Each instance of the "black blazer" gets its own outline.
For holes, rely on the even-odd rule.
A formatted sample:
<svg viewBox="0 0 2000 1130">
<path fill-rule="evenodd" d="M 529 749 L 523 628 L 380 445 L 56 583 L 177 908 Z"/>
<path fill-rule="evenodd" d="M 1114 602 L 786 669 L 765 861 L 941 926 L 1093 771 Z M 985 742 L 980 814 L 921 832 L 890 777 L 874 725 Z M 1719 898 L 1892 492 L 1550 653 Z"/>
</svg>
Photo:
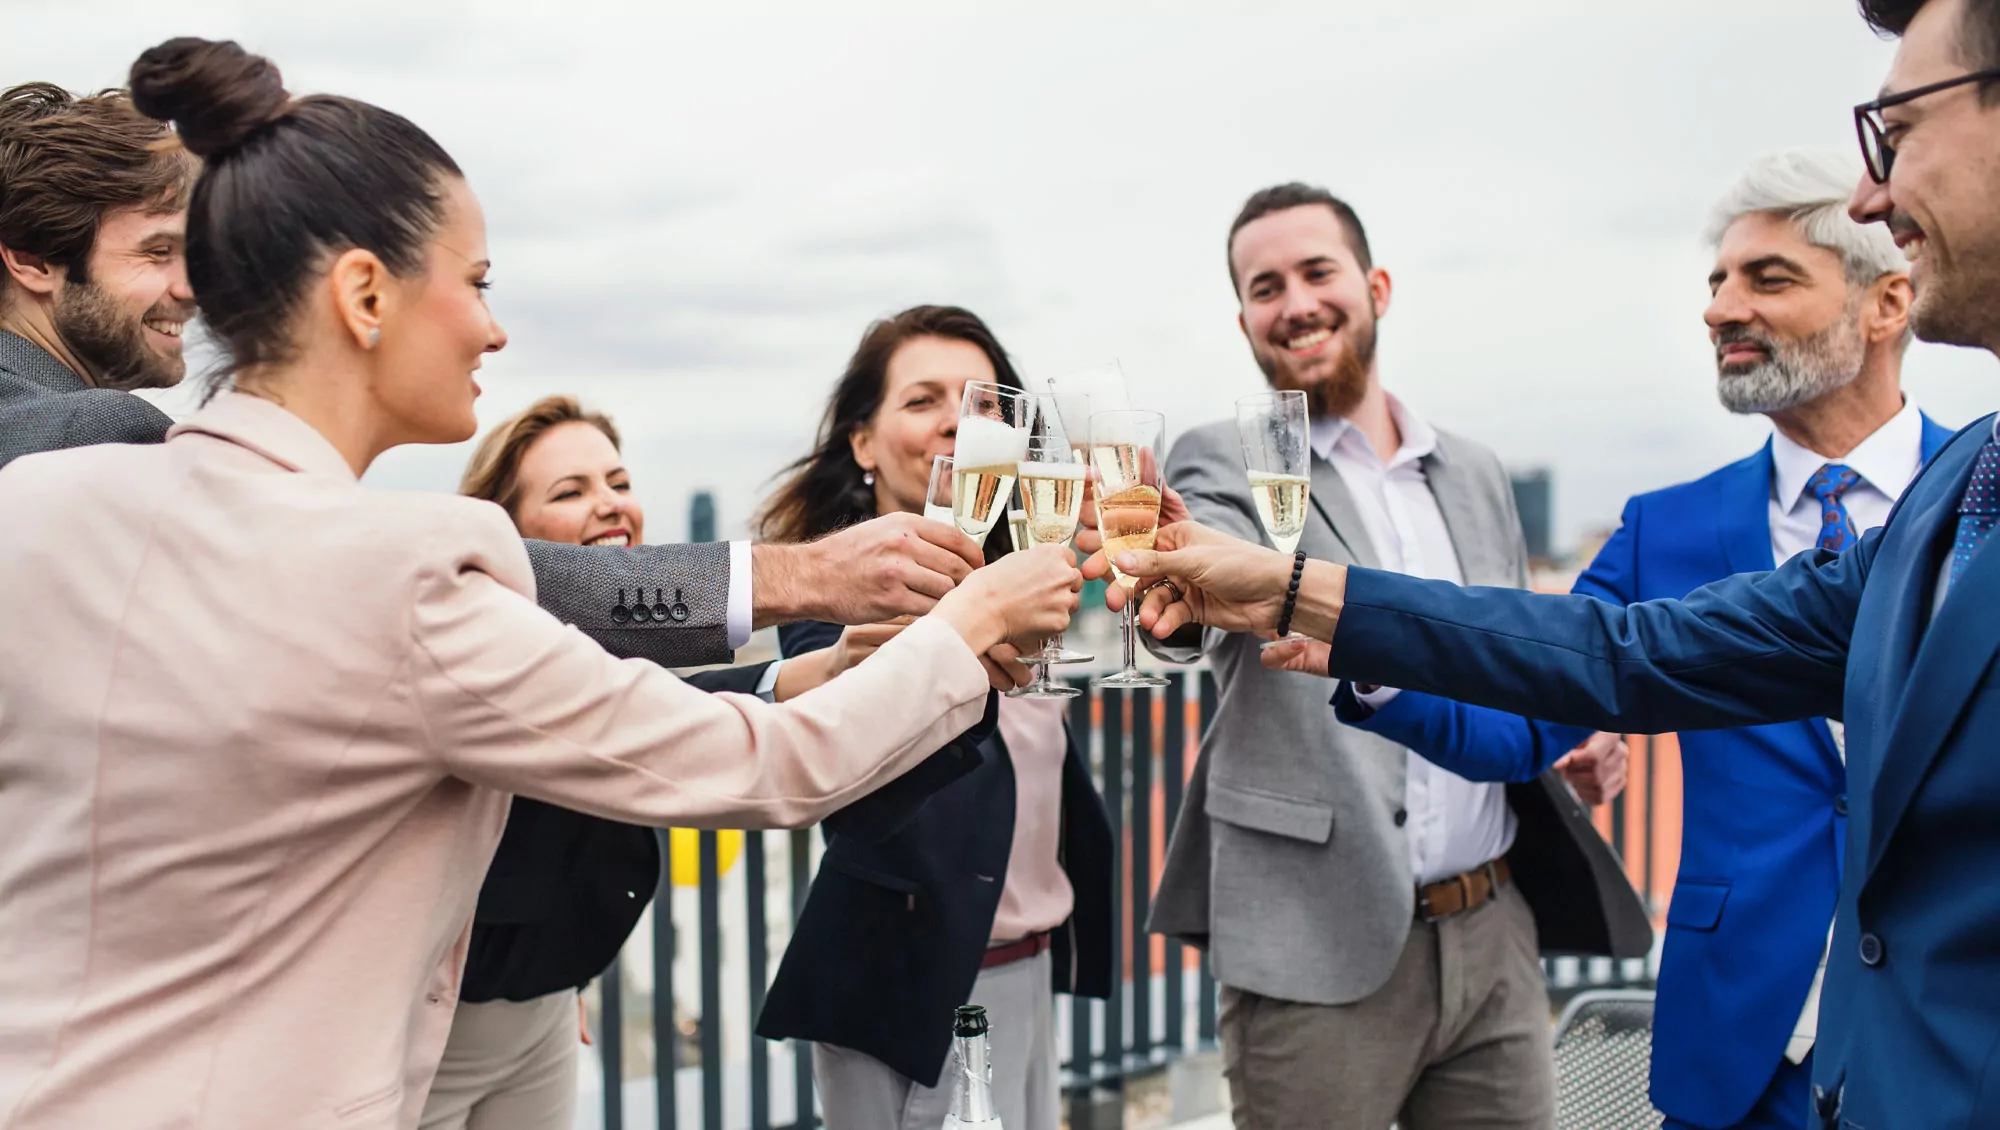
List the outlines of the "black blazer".
<svg viewBox="0 0 2000 1130">
<path fill-rule="evenodd" d="M 952 1012 L 970 996 L 998 905 L 1015 825 L 1015 778 L 1007 748 L 991 727 L 955 742 L 972 764 L 962 765 L 949 748 L 904 779 L 929 771 L 927 786 L 954 769 L 963 776 L 936 790 L 920 808 L 890 794 L 902 781 L 871 796 L 872 811 L 852 806 L 826 821 L 827 849 L 757 1023 L 759 1036 L 825 1042 L 869 1054 L 917 1083 L 936 1085 L 949 1049 Z M 1060 855 L 1076 896 L 1072 918 L 1053 933 L 1053 991 L 1105 998 L 1112 985 L 1113 846 L 1110 822 L 1073 735 L 1063 767 Z M 817 622 L 781 628 L 781 651 L 790 656 L 829 646 L 841 629 Z"/>
<path fill-rule="evenodd" d="M 479 896 L 461 991 L 462 1001 L 527 1000 L 558 991 L 580 988 L 610 965 L 655 892 L 661 866 L 656 830 L 595 817 L 517 796 Z M 692 673 L 685 681 L 706 691 L 754 692 L 769 663 Z"/>
</svg>

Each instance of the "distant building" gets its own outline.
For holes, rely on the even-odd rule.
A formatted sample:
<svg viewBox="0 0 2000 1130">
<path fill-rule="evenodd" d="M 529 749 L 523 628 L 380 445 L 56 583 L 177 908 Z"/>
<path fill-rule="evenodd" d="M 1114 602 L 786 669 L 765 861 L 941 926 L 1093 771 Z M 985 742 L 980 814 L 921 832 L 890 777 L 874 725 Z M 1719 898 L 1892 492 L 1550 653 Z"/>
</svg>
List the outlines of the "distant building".
<svg viewBox="0 0 2000 1130">
<path fill-rule="evenodd" d="M 1514 472 L 1510 477 L 1518 513 L 1522 524 L 1528 554 L 1532 561 L 1548 562 L 1553 560 L 1553 486 L 1551 472 L 1546 467 Z"/>
<path fill-rule="evenodd" d="M 697 543 L 716 541 L 717 515 L 715 500 L 712 491 L 702 490 L 694 493 L 690 507 L 689 524 L 689 541 Z"/>
</svg>

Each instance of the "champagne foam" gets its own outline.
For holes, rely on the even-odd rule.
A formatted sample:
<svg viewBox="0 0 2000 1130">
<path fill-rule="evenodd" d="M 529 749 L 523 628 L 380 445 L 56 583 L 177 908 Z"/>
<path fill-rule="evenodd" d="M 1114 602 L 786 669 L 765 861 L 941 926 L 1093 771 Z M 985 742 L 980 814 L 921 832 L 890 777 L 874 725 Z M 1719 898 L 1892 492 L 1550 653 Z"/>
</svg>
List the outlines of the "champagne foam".
<svg viewBox="0 0 2000 1130">
<path fill-rule="evenodd" d="M 1084 464 L 1075 462 L 1050 463 L 1022 461 L 1018 465 L 1018 476 L 1022 478 L 1036 478 L 1070 480 L 1084 480 L 1087 476 L 1087 470 Z"/>
<path fill-rule="evenodd" d="M 970 416 L 959 421 L 954 453 L 954 466 L 962 472 L 1001 466 L 1012 468 L 1026 456 L 1030 436 L 1029 429 L 1014 427 L 1001 421 L 982 416 Z"/>
</svg>

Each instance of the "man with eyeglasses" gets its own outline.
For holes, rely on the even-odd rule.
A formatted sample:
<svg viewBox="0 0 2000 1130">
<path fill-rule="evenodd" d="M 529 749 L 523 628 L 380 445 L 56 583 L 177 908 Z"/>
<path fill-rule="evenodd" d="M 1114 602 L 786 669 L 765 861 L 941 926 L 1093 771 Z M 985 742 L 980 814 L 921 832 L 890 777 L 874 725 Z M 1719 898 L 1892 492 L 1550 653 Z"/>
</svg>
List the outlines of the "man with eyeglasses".
<svg viewBox="0 0 2000 1130">
<path fill-rule="evenodd" d="M 1845 722 L 1848 817 L 1845 857 L 1814 1054 L 1811 1117 L 1828 1130 L 2000 1128 L 2000 745 L 2000 549 L 2000 443 L 1989 415 L 1951 438 L 1917 477 L 1883 525 L 1844 549 L 1813 548 L 1771 572 L 1738 574 L 1675 599 L 1621 606 L 1589 598 L 1473 588 L 1279 554 L 1185 522 L 1160 530 L 1157 551 L 1120 555 L 1125 573 L 1174 582 L 1146 587 L 1140 622 L 1161 639 L 1191 620 L 1232 631 L 1271 631 L 1280 623 L 1330 643 L 1329 676 L 1420 691 L 1590 729 L 1633 732 L 1709 729 L 1829 717 Z M 1902 38 L 1883 98 L 1858 110 L 1870 169 L 1850 205 L 1857 222 L 1885 222 L 1911 262 L 1916 296 L 1909 318 L 1918 338 L 2000 351 L 2000 0 L 1862 0 L 1870 24 Z M 1084 569 L 1092 577 L 1107 569 L 1100 553 Z M 1126 590 L 1113 587 L 1106 602 L 1121 608 Z"/>
</svg>

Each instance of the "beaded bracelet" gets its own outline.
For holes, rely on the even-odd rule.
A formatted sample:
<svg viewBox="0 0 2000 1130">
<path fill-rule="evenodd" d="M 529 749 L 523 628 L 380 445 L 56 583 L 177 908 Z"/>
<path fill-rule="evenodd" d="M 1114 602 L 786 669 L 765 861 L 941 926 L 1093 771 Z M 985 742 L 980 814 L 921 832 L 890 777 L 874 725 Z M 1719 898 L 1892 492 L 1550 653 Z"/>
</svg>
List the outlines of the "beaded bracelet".
<svg viewBox="0 0 2000 1130">
<path fill-rule="evenodd" d="M 1303 571 L 1307 557 L 1303 550 L 1295 551 L 1295 562 L 1283 608 L 1277 627 L 1277 635 L 1282 638 L 1288 635 L 1301 585 Z"/>
</svg>

